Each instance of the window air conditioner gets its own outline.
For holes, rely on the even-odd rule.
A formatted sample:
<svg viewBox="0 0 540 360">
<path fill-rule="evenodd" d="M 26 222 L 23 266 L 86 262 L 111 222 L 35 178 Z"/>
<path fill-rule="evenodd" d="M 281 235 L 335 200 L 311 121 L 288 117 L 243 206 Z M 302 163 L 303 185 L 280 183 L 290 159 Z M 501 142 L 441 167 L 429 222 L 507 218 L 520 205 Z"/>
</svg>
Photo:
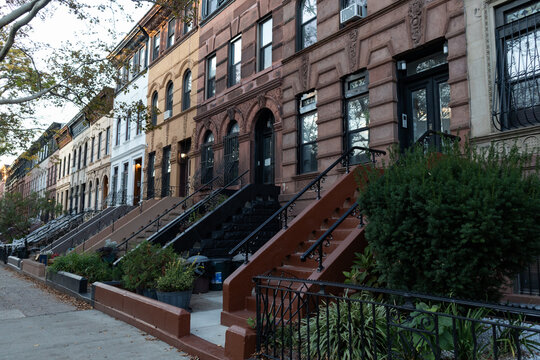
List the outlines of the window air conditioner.
<svg viewBox="0 0 540 360">
<path fill-rule="evenodd" d="M 172 115 L 172 110 L 166 110 L 164 113 L 164 120 L 165 120 L 171 117 Z"/>
<path fill-rule="evenodd" d="M 340 19 L 341 23 L 345 23 L 349 21 L 358 19 L 367 16 L 367 9 L 366 5 L 362 5 L 354 4 L 340 11 Z"/>
</svg>

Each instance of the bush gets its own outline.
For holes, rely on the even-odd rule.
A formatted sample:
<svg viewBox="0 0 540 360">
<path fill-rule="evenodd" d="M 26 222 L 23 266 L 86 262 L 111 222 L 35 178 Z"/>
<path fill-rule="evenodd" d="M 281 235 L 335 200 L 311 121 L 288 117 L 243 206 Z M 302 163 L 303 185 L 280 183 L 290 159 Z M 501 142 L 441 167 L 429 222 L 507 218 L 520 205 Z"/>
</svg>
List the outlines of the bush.
<svg viewBox="0 0 540 360">
<path fill-rule="evenodd" d="M 171 247 L 162 248 L 158 245 L 153 245 L 145 240 L 137 247 L 125 255 L 121 262 L 124 273 L 123 279 L 124 287 L 129 290 L 134 291 L 141 291 L 144 289 L 151 289 L 156 287 L 156 280 L 164 274 L 166 265 L 178 258 Z"/>
<path fill-rule="evenodd" d="M 178 259 L 167 264 L 164 274 L 157 279 L 157 290 L 164 292 L 173 292 L 189 290 L 193 287 L 193 283 L 195 279 L 195 271 L 198 265 L 194 262 L 190 264 L 182 259 Z"/>
<path fill-rule="evenodd" d="M 98 253 L 90 254 L 80 254 L 73 252 L 63 256 L 58 256 L 50 266 L 48 266 L 47 271 L 55 272 L 64 271 L 82 276 L 88 279 L 89 283 L 92 283 L 98 281 L 109 281 L 121 276 L 118 272 L 118 270 L 113 270 L 111 265 L 103 261 Z"/>
<path fill-rule="evenodd" d="M 532 160 L 519 154 L 516 147 L 506 154 L 498 153 L 493 147 L 481 154 L 468 146 L 462 149 L 456 145 L 445 148 L 442 155 L 426 153 L 420 148 L 410 150 L 380 176 L 371 171 L 367 176 L 369 180 L 365 190 L 359 197 L 360 205 L 369 220 L 366 230 L 366 238 L 373 248 L 377 262 L 377 268 L 382 272 L 389 287 L 432 293 L 485 300 L 498 300 L 501 295 L 500 289 L 507 278 L 511 278 L 531 262 L 540 252 L 540 182 L 537 174 L 524 174 L 524 166 Z"/>
</svg>

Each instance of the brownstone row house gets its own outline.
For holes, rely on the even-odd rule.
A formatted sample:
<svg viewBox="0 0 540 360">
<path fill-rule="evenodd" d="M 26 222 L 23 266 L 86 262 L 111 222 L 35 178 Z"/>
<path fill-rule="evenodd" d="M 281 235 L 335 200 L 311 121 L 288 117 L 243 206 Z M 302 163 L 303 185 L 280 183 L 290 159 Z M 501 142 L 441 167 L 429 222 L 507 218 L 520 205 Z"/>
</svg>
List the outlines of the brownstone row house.
<svg viewBox="0 0 540 360">
<path fill-rule="evenodd" d="M 146 149 L 144 170 L 146 181 L 146 198 L 171 196 L 186 196 L 188 189 L 189 177 L 192 171 L 192 163 L 189 158 L 189 153 L 192 147 L 191 139 L 194 132 L 193 118 L 196 112 L 196 97 L 197 87 L 193 79 L 197 78 L 198 40 L 198 25 L 196 17 L 192 19 L 191 11 L 196 11 L 196 6 L 191 10 L 186 10 L 182 16 L 175 16 L 170 9 L 156 6 L 140 22 L 149 36 L 148 77 L 147 103 L 151 108 L 150 120 L 151 130 L 146 133 Z"/>
</svg>

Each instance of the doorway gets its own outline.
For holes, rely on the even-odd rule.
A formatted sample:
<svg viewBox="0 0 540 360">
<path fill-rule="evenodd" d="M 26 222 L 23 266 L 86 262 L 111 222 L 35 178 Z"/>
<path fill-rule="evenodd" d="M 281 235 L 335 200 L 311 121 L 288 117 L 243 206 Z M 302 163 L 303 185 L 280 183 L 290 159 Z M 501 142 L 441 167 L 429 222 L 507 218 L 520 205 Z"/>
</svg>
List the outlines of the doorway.
<svg viewBox="0 0 540 360">
<path fill-rule="evenodd" d="M 133 205 L 138 205 L 141 199 L 141 186 L 142 186 L 141 182 L 142 176 L 141 178 L 142 164 L 142 158 L 137 158 L 139 159 L 135 159 L 134 166 L 134 194 Z"/>
<path fill-rule="evenodd" d="M 274 117 L 272 113 L 269 109 L 264 109 L 260 111 L 255 130 L 255 183 L 262 184 L 274 184 L 274 164 L 275 160 L 274 147 L 274 134 L 273 129 Z"/>
<path fill-rule="evenodd" d="M 406 62 L 398 62 L 401 71 L 400 86 L 401 91 L 400 98 L 401 113 L 400 132 L 400 142 L 402 148 L 412 146 L 426 131 L 431 130 L 443 133 L 449 133 L 451 112 L 450 105 L 450 86 L 448 82 L 448 66 L 446 54 L 442 51 L 419 59 Z M 441 145 L 440 137 L 431 138 L 429 145 L 440 149 Z"/>
<path fill-rule="evenodd" d="M 189 192 L 189 159 L 188 154 L 191 148 L 191 137 L 180 142 L 179 147 L 178 162 L 179 160 L 179 189 L 178 196 L 183 197 L 187 196 Z"/>
</svg>

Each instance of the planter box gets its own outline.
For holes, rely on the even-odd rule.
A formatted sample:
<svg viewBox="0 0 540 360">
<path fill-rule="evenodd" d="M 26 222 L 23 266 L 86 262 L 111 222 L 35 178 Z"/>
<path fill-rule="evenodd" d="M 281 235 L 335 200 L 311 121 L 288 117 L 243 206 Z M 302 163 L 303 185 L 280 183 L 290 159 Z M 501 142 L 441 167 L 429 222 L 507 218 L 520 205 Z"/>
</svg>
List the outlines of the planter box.
<svg viewBox="0 0 540 360">
<path fill-rule="evenodd" d="M 43 279 L 44 277 L 45 279 L 45 265 L 41 263 L 27 259 L 23 259 L 22 262 L 21 268 L 23 272 L 29 275 Z"/>
<path fill-rule="evenodd" d="M 19 270 L 21 269 L 21 265 L 22 259 L 19 258 L 14 256 L 9 256 L 8 259 L 8 264 L 13 267 L 14 267 Z"/>
<path fill-rule="evenodd" d="M 170 292 L 166 292 L 156 291 L 158 300 L 167 304 L 175 306 L 179 308 L 182 308 L 189 311 L 189 306 L 191 298 L 192 293 L 192 289 L 185 291 Z"/>
<path fill-rule="evenodd" d="M 69 290 L 73 292 L 81 294 L 83 293 L 87 293 L 88 281 L 87 279 L 81 276 L 63 271 L 56 272 L 58 273 L 50 272 L 47 273 L 47 280 L 52 282 Z"/>
</svg>

